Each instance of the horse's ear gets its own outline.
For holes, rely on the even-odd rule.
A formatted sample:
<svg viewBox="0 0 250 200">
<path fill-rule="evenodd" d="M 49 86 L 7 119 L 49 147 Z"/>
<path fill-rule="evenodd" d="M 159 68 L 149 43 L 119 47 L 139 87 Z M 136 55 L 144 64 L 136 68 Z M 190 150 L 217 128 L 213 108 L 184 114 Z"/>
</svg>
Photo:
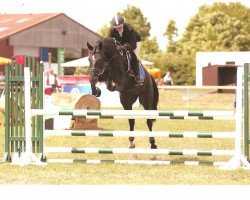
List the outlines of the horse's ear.
<svg viewBox="0 0 250 200">
<path fill-rule="evenodd" d="M 93 51 L 93 46 L 91 45 L 87 42 L 87 46 L 89 50 Z"/>
<path fill-rule="evenodd" d="M 102 50 L 103 46 L 102 42 L 100 40 L 99 45 L 99 50 Z"/>
</svg>

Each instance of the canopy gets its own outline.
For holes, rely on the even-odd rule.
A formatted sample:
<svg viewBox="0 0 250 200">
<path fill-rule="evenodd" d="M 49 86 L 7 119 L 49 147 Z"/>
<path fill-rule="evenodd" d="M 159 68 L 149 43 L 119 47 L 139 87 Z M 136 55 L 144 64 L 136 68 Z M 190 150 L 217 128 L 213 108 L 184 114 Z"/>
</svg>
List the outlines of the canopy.
<svg viewBox="0 0 250 200">
<path fill-rule="evenodd" d="M 4 65 L 4 64 L 12 62 L 11 61 L 11 59 L 3 57 L 0 57 L 0 65 Z"/>
<path fill-rule="evenodd" d="M 141 60 L 142 65 L 150 66 L 154 65 L 154 63 L 149 61 L 143 60 Z"/>
<path fill-rule="evenodd" d="M 71 61 L 64 63 L 61 64 L 62 67 L 89 67 L 90 64 L 89 63 L 88 57 L 83 57 L 85 58 L 82 58 Z M 154 63 L 149 61 L 143 60 L 141 60 L 142 65 L 152 66 Z"/>
<path fill-rule="evenodd" d="M 88 57 L 84 57 L 79 59 L 74 60 L 64 63 L 61 64 L 61 67 L 89 67 L 90 64 L 89 63 Z"/>
</svg>

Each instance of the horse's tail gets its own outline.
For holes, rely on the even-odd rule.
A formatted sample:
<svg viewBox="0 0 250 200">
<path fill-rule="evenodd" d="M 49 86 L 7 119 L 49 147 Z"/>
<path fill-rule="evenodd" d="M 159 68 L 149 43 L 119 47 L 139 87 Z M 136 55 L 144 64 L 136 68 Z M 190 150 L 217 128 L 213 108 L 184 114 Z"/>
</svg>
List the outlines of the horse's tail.
<svg viewBox="0 0 250 200">
<path fill-rule="evenodd" d="M 153 87 L 154 98 L 153 105 L 153 109 L 156 110 L 157 110 L 157 107 L 159 99 L 159 93 L 157 85 L 153 77 L 150 75 L 152 81 Z"/>
</svg>

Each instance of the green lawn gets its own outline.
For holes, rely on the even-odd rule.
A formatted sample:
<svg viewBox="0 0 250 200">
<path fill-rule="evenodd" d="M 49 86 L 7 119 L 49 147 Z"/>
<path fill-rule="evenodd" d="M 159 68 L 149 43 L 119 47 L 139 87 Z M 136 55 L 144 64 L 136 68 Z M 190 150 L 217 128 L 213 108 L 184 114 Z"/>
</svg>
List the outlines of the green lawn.
<svg viewBox="0 0 250 200">
<path fill-rule="evenodd" d="M 25 166 L 23 167 L 11 165 L 10 163 L 2 163 L 0 166 L 0 184 L 25 184 L 76 185 L 115 185 L 119 184 L 132 185 L 246 185 L 250 184 L 250 171 L 241 170 L 231 171 L 223 171 L 213 166 L 155 165 L 139 165 L 117 164 L 49 164 L 45 166 Z M 195 98 L 188 102 L 183 102 L 180 95 L 176 92 L 172 91 L 161 91 L 159 106 L 160 109 L 184 109 L 188 107 L 190 109 L 232 109 L 234 99 L 234 95 L 230 94 L 210 94 Z M 180 120 L 157 120 L 154 125 L 154 131 L 166 130 L 169 131 L 234 131 L 235 125 L 233 121 L 200 121 L 190 120 L 184 121 Z M 98 147 L 109 148 L 113 147 L 128 148 L 128 137 L 113 138 L 97 137 L 46 137 L 46 146 L 92 147 Z M 232 139 L 213 139 L 179 138 L 175 139 L 171 138 L 156 138 L 156 142 L 159 148 L 178 149 L 233 149 L 234 143 Z M 47 155 L 47 158 L 59 158 L 104 159 L 130 159 L 132 155 L 116 154 L 107 155 L 99 154 L 95 155 L 89 154 L 77 155 L 53 153 Z M 209 161 L 227 161 L 231 158 L 227 156 L 217 156 L 213 157 L 205 156 L 176 156 L 158 155 L 157 160 L 176 160 L 181 161 L 186 160 Z M 116 130 L 129 130 L 128 122 L 124 119 L 111 120 L 103 119 L 98 121 L 98 128 Z M 135 141 L 138 148 L 150 148 L 148 138 L 141 138 L 137 137 Z M 0 155 L 4 156 L 4 126 L 0 130 Z M 145 120 L 136 120 L 136 130 L 147 130 Z M 138 159 L 149 159 L 150 155 L 138 155 Z"/>
</svg>

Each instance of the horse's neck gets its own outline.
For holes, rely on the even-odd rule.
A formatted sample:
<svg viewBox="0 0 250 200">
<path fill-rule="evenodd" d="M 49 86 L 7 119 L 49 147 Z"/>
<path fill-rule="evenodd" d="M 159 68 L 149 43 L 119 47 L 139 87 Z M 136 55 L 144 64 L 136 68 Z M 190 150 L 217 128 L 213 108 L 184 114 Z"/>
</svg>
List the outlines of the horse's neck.
<svg viewBox="0 0 250 200">
<path fill-rule="evenodd" d="M 119 55 L 110 63 L 109 67 L 108 74 L 111 80 L 115 82 L 116 83 L 122 84 L 122 83 L 124 79 L 127 75 L 127 62 L 124 56 L 127 56 L 125 55 Z"/>
<path fill-rule="evenodd" d="M 111 79 L 116 82 L 120 82 L 126 75 L 128 69 L 128 65 L 127 56 L 125 51 L 121 52 L 117 51 L 117 47 L 114 40 L 112 39 L 108 39 L 103 42 L 104 46 L 103 51 L 108 63 L 109 67 L 108 74 Z"/>
</svg>

